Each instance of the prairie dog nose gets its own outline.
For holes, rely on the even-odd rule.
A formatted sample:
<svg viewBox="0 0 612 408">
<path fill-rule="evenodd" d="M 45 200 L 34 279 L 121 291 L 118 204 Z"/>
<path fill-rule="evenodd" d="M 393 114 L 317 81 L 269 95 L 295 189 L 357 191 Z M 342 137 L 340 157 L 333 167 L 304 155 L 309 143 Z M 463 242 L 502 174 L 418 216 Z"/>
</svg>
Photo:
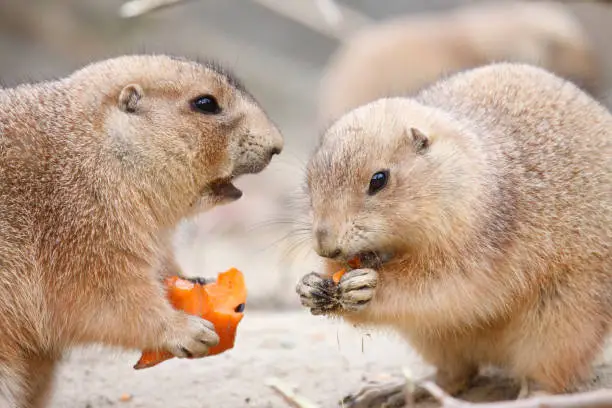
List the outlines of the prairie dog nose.
<svg viewBox="0 0 612 408">
<path fill-rule="evenodd" d="M 316 229 L 315 236 L 315 249 L 318 254 L 323 257 L 327 258 L 334 259 L 340 256 L 342 252 L 340 248 L 337 245 L 334 238 L 331 237 L 328 229 L 324 227 L 320 227 Z"/>
<path fill-rule="evenodd" d="M 335 259 L 339 257 L 341 255 L 341 251 L 338 247 L 333 249 L 322 249 L 322 250 L 318 252 L 320 256 L 331 259 Z"/>
<path fill-rule="evenodd" d="M 281 133 L 277 128 L 273 128 L 270 137 L 271 135 L 270 150 L 270 157 L 277 155 L 281 153 L 284 147 L 284 139 Z"/>
<path fill-rule="evenodd" d="M 270 149 L 268 154 L 269 160 L 273 160 L 271 159 L 276 155 L 280 154 L 282 150 L 282 147 L 279 147 L 275 146 Z"/>
</svg>

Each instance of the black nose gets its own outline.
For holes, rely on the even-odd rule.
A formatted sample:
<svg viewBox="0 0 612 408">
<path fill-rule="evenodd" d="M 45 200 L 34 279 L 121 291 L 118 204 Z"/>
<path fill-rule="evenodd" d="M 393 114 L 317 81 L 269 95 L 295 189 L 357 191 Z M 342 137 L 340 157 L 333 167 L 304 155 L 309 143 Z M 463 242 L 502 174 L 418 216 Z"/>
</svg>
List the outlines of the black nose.
<svg viewBox="0 0 612 408">
<path fill-rule="evenodd" d="M 272 156 L 280 154 L 282 150 L 280 147 L 273 147 L 270 152 L 270 156 Z"/>
<path fill-rule="evenodd" d="M 340 256 L 342 252 L 339 248 L 333 248 L 329 249 L 327 248 L 323 248 L 319 246 L 317 250 L 317 252 L 320 256 L 325 258 L 334 259 Z"/>
<path fill-rule="evenodd" d="M 341 250 L 338 248 L 336 248 L 332 251 L 328 252 L 325 256 L 328 258 L 334 259 L 341 255 Z"/>
<path fill-rule="evenodd" d="M 330 235 L 329 230 L 325 226 L 321 226 L 315 230 L 315 235 L 317 246 L 317 251 L 320 256 L 333 259 L 341 255 L 342 252 L 340 248 L 336 246 L 333 239 Z"/>
</svg>

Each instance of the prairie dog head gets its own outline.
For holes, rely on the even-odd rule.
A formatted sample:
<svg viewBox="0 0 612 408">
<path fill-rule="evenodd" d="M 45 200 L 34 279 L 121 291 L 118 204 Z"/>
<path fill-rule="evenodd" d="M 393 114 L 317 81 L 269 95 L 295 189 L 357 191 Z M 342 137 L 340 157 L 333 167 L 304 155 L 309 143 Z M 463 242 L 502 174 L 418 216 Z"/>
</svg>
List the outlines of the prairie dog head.
<svg viewBox="0 0 612 408">
<path fill-rule="evenodd" d="M 92 98 L 82 105 L 92 108 L 91 117 L 98 121 L 94 125 L 105 140 L 106 150 L 125 177 L 140 177 L 143 191 L 150 188 L 156 198 L 184 212 L 199 211 L 240 198 L 242 193 L 232 183 L 233 178 L 248 173 L 258 173 L 266 167 L 274 155 L 280 153 L 283 147 L 283 137 L 257 102 L 231 73 L 212 63 L 201 63 L 164 56 L 126 56 L 91 65 L 77 72 L 68 79 L 76 88 L 87 88 L 82 97 Z"/>
<path fill-rule="evenodd" d="M 442 113 L 405 98 L 388 98 L 376 101 L 356 109 L 341 117 L 324 135 L 320 145 L 310 160 L 307 169 L 307 187 L 314 249 L 323 257 L 344 261 L 359 256 L 364 266 L 379 264 L 441 242 L 450 234 L 458 233 L 464 223 L 469 224 L 473 216 L 470 205 L 478 199 L 480 185 L 474 180 L 479 168 L 479 163 L 471 163 L 467 152 L 475 147 L 458 135 L 463 129 Z"/>
</svg>

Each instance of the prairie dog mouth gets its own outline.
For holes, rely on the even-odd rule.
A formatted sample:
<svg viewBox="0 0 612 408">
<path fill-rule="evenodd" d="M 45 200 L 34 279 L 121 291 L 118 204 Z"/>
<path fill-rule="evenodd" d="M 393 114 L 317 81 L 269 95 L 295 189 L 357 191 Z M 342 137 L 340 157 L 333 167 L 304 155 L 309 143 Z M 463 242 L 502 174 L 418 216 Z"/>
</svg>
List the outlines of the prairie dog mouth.
<svg viewBox="0 0 612 408">
<path fill-rule="evenodd" d="M 235 186 L 232 182 L 233 178 L 225 178 L 216 180 L 209 184 L 208 188 L 211 194 L 216 198 L 223 200 L 229 200 L 233 201 L 237 200 L 242 197 L 242 191 Z"/>
<path fill-rule="evenodd" d="M 214 180 L 202 187 L 197 196 L 191 205 L 193 211 L 197 213 L 208 211 L 217 206 L 227 204 L 235 201 L 241 198 L 243 194 L 241 190 L 239 189 L 232 183 L 234 177 L 227 177 Z"/>
<path fill-rule="evenodd" d="M 368 268 L 377 268 L 388 262 L 393 258 L 393 254 L 391 252 L 365 251 L 357 254 L 353 257 L 358 259 L 361 267 Z"/>
</svg>

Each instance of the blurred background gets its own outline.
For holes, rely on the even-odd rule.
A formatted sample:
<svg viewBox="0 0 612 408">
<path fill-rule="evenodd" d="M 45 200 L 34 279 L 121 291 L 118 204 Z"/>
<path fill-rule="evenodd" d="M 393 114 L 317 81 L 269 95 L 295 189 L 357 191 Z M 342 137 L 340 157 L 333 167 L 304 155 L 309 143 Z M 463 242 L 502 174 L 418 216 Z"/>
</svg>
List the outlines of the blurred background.
<svg viewBox="0 0 612 408">
<path fill-rule="evenodd" d="M 335 2 L 312 0 L 198 0 L 184 1 L 130 18 L 123 17 L 142 2 L 125 6 L 123 0 L 0 0 L 0 81 L 5 86 L 63 76 L 89 62 L 126 53 L 162 53 L 216 59 L 233 69 L 283 130 L 287 149 L 263 174 L 238 181 L 245 194 L 241 201 L 215 210 L 183 225 L 175 243 L 179 259 L 187 275 L 213 275 L 234 265 L 245 272 L 250 290 L 249 306 L 253 308 L 288 308 L 298 305 L 293 289 L 298 277 L 318 266 L 307 242 L 295 249 L 292 241 L 283 238 L 289 234 L 293 208 L 290 203 L 301 182 L 303 168 L 323 125 L 345 110 L 385 94 L 414 92 L 440 75 L 498 60 L 518 60 L 543 65 L 577 83 L 610 107 L 612 100 L 612 7 L 581 0 L 549 8 L 527 8 L 538 1 L 522 3 L 495 1 L 439 0 L 339 0 Z"/>
</svg>

